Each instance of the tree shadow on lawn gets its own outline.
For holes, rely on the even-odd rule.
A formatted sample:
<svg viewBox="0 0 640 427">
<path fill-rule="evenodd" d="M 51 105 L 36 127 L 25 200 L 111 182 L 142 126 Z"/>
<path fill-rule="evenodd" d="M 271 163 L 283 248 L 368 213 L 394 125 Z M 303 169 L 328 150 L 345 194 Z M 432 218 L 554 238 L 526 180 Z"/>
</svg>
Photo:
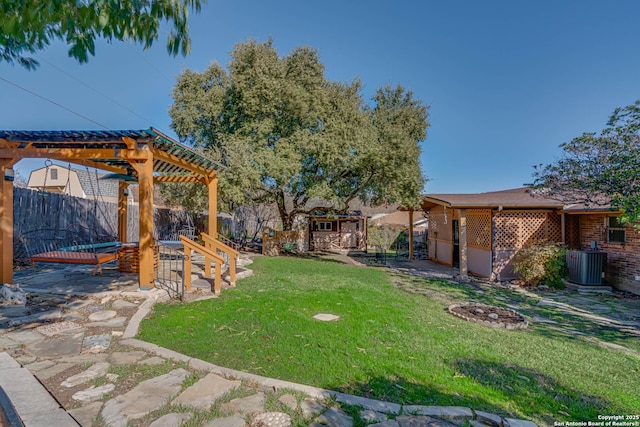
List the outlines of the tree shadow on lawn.
<svg viewBox="0 0 640 427">
<path fill-rule="evenodd" d="M 449 406 L 462 406 L 502 415 L 514 415 L 508 413 L 505 408 L 487 401 L 477 396 L 465 396 L 458 394 L 444 392 L 435 385 L 425 384 L 420 384 L 402 377 L 394 376 L 383 377 L 379 376 L 373 376 L 367 382 L 333 385 L 328 385 L 326 388 L 344 393 L 402 405 Z"/>
<path fill-rule="evenodd" d="M 534 370 L 511 364 L 468 358 L 463 358 L 453 362 L 453 366 L 463 375 L 468 376 L 484 386 L 504 394 L 523 415 L 540 419 L 549 424 L 560 419 L 576 421 L 590 421 L 597 420 L 598 414 L 617 413 L 611 402 L 604 398 L 580 392 L 567 387 L 550 377 Z"/>
<path fill-rule="evenodd" d="M 539 305 L 539 300 L 526 295 L 498 287 L 482 286 L 472 283 L 458 283 L 440 279 L 434 279 L 402 275 L 391 276 L 394 286 L 407 293 L 429 297 L 446 305 L 462 302 L 477 302 L 505 308 L 509 305 L 517 305 L 516 310 L 527 317 L 530 323 L 529 331 L 546 337 L 564 339 L 585 336 L 631 348 L 637 352 L 640 352 L 640 330 L 635 327 L 609 322 L 584 315 L 580 315 L 578 311 L 572 312 L 553 305 Z"/>
<path fill-rule="evenodd" d="M 285 257 L 303 259 L 312 260 L 320 262 L 332 263 L 336 264 L 349 265 L 348 263 L 338 259 L 332 258 L 331 257 L 332 254 L 328 252 L 301 252 L 295 253 L 284 254 L 280 256 Z"/>
<path fill-rule="evenodd" d="M 514 365 L 475 359 L 466 358 L 457 360 L 452 363 L 460 378 L 467 377 L 483 386 L 492 397 L 485 397 L 474 394 L 464 395 L 456 393 L 447 393 L 433 385 L 419 384 L 401 377 L 373 377 L 368 382 L 328 387 L 341 392 L 374 399 L 408 405 L 462 406 L 499 415 L 503 417 L 528 418 L 551 425 L 554 421 L 565 420 L 597 420 L 597 414 L 616 413 L 610 402 L 603 398 L 578 392 L 562 385 L 552 378 L 533 370 Z"/>
<path fill-rule="evenodd" d="M 431 278 L 412 276 L 395 273 L 391 273 L 390 278 L 393 285 L 397 288 L 407 293 L 421 295 L 429 297 L 447 304 L 466 301 L 479 302 L 490 305 L 504 305 L 507 303 L 519 303 L 528 297 L 523 295 L 507 293 L 504 289 L 478 285 L 474 283 L 462 283 L 436 278 Z"/>
<path fill-rule="evenodd" d="M 556 308 L 544 306 L 524 307 L 518 311 L 529 318 L 531 331 L 543 336 L 551 338 L 561 338 L 565 339 L 569 337 L 585 339 L 591 341 L 590 338 L 627 347 L 631 352 L 640 353 L 640 332 L 638 328 L 597 320 L 560 310 Z"/>
</svg>

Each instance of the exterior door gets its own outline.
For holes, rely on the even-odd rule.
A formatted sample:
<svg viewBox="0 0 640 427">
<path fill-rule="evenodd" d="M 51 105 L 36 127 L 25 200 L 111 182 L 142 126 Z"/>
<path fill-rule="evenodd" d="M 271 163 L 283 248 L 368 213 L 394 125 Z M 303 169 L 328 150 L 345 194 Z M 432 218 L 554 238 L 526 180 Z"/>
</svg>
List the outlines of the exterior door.
<svg viewBox="0 0 640 427">
<path fill-rule="evenodd" d="M 342 222 L 341 225 L 341 237 L 342 235 L 341 247 L 345 249 L 352 248 L 357 248 L 357 222 Z"/>
<path fill-rule="evenodd" d="M 453 254 L 453 266 L 458 268 L 460 259 L 459 238 L 459 220 L 452 220 L 452 232 Z"/>
</svg>

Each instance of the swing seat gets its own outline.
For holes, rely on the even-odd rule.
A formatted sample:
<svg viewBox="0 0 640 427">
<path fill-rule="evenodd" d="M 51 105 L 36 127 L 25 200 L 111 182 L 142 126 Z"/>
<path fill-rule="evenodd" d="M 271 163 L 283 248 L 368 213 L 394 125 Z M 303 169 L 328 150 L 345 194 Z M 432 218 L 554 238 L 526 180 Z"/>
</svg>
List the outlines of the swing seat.
<svg viewBox="0 0 640 427">
<path fill-rule="evenodd" d="M 93 274 L 102 274 L 102 264 L 118 260 L 115 249 L 121 246 L 120 242 L 113 241 L 96 243 L 87 241 L 88 230 L 81 230 L 77 227 L 73 230 L 36 230 L 32 233 L 25 233 L 20 239 L 24 246 L 26 258 L 33 266 L 37 263 L 82 264 L 94 266 Z"/>
<path fill-rule="evenodd" d="M 35 262 L 72 264 L 78 264 L 95 265 L 93 272 L 93 275 L 102 274 L 102 264 L 117 260 L 117 253 L 104 253 L 84 252 L 74 251 L 58 250 L 35 254 L 30 257 L 30 259 L 35 267 Z"/>
</svg>

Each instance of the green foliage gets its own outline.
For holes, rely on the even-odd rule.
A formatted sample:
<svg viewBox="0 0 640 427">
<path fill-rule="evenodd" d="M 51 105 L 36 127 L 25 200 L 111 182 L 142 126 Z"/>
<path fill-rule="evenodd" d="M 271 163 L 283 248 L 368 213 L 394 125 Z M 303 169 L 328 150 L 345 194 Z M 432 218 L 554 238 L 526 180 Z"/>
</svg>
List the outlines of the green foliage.
<svg viewBox="0 0 640 427">
<path fill-rule="evenodd" d="M 392 245 L 403 231 L 404 227 L 399 225 L 386 224 L 378 226 L 368 226 L 367 241 L 370 246 L 380 246 L 386 250 L 391 249 Z"/>
<path fill-rule="evenodd" d="M 296 216 L 313 212 L 321 199 L 325 208 L 338 212 L 347 211 L 349 201 L 359 198 L 369 204 L 395 203 L 412 206 L 417 204 L 425 181 L 419 165 L 420 143 L 426 137 L 427 121 L 427 108 L 402 86 L 380 88 L 373 99 L 373 106 L 367 105 L 362 94 L 362 84 L 356 79 L 346 84 L 326 80 L 317 51 L 308 47 L 298 47 L 286 56 L 279 56 L 271 41 L 265 43 L 249 42 L 235 45 L 227 70 L 215 63 L 201 73 L 187 70 L 179 77 L 173 92 L 174 104 L 171 108 L 172 126 L 181 139 L 207 151 L 208 155 L 227 168 L 219 172 L 220 199 L 230 204 L 263 203 L 277 205 L 284 230 L 291 230 Z"/>
<path fill-rule="evenodd" d="M 525 247 L 518 251 L 513 260 L 514 270 L 519 274 L 521 279 L 529 285 L 536 286 L 540 284 L 545 284 L 552 287 L 562 287 L 562 282 L 567 276 L 566 254 L 567 250 L 563 245 L 551 242 L 541 242 Z"/>
<path fill-rule="evenodd" d="M 282 252 L 283 252 L 286 254 L 292 254 L 296 251 L 297 247 L 298 246 L 294 243 L 282 243 L 280 246 Z"/>
<path fill-rule="evenodd" d="M 187 22 L 189 8 L 199 12 L 203 0 L 90 0 L 81 2 L 70 0 L 43 1 L 39 0 L 0 1 L 0 14 L 3 18 L 0 22 L 0 61 L 18 64 L 28 69 L 36 69 L 38 61 L 23 55 L 35 53 L 46 48 L 52 40 L 62 40 L 70 46 L 67 54 L 82 63 L 87 62 L 90 55 L 95 55 L 95 40 L 101 38 L 109 40 L 129 41 L 143 45 L 145 49 L 151 46 L 157 39 L 160 25 L 163 20 L 173 23 L 173 27 L 167 38 L 167 49 L 171 55 L 186 54 L 190 51 L 190 41 Z"/>
<path fill-rule="evenodd" d="M 207 200 L 208 195 L 206 187 L 200 183 L 161 183 L 160 188 L 160 193 L 168 206 L 181 207 L 192 213 L 206 212 L 207 208 Z"/>
<path fill-rule="evenodd" d="M 537 167 L 534 173 L 534 183 L 529 185 L 545 196 L 558 199 L 566 203 L 584 203 L 588 206 L 604 206 L 608 205 L 623 212 L 622 220 L 640 227 L 640 185 L 637 178 L 640 173 L 640 100 L 633 105 L 616 109 L 610 118 L 605 129 L 598 133 L 586 133 L 561 146 L 564 152 L 562 157 L 553 164 Z"/>
</svg>

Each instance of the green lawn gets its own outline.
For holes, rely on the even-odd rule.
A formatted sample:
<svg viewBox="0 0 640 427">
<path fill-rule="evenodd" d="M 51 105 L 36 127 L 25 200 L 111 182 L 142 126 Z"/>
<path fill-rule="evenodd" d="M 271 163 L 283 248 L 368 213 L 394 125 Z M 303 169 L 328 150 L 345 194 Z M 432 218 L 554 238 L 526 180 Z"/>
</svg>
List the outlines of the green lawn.
<svg viewBox="0 0 640 427">
<path fill-rule="evenodd" d="M 454 317 L 445 311 L 450 302 L 475 301 L 495 304 L 518 303 L 526 315 L 536 315 L 536 300 L 496 287 L 482 292 L 465 285 L 395 274 L 385 269 L 356 267 L 332 262 L 290 257 L 275 258 L 258 258 L 252 266 L 256 275 L 239 282 L 237 288 L 224 291 L 220 298 L 186 304 L 174 303 L 156 305 L 152 314 L 142 323 L 139 338 L 222 366 L 266 376 L 404 404 L 441 405 L 460 405 L 549 424 L 556 420 L 595 421 L 598 415 L 632 414 L 640 412 L 640 357 L 607 349 L 562 331 L 555 325 L 533 324 L 525 331 L 510 331 L 483 327 Z M 311 317 L 319 312 L 341 316 L 336 322 L 318 322 Z M 614 335 L 611 340 L 623 345 L 637 341 L 637 337 Z M 553 317 L 548 306 L 544 316 Z M 608 336 L 610 331 L 592 331 Z M 575 327 L 584 326 L 576 320 Z"/>
</svg>

